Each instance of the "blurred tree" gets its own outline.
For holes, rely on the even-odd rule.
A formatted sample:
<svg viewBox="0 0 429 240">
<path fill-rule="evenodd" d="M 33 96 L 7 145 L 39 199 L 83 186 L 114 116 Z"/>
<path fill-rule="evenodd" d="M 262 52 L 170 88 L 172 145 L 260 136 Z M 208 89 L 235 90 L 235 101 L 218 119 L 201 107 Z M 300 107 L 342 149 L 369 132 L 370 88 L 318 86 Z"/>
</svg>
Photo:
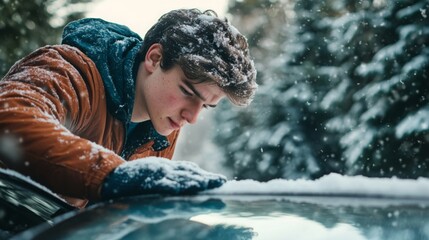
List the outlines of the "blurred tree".
<svg viewBox="0 0 429 240">
<path fill-rule="evenodd" d="M 245 33 L 250 39 L 258 70 L 258 80 L 261 85 L 253 104 L 249 108 L 228 110 L 222 104 L 216 117 L 218 125 L 216 140 L 225 149 L 226 165 L 233 168 L 236 177 L 263 180 L 275 178 L 315 178 L 330 172 L 337 172 L 345 174 L 362 174 L 370 176 L 391 176 L 406 177 L 429 176 L 426 163 L 428 159 L 429 127 L 428 85 L 429 55 L 428 1 L 424 0 L 377 1 L 365 0 L 358 1 L 330 0 L 317 1 L 305 0 L 295 0 L 293 6 L 294 14 L 290 14 L 290 0 L 260 1 L 244 0 L 231 3 L 230 10 L 235 19 L 254 19 L 246 24 L 254 26 L 257 34 Z M 284 19 L 260 13 L 272 11 L 280 9 L 294 17 Z M 278 44 L 263 45 L 270 39 Z M 241 29 L 239 20 L 236 25 Z"/>
<path fill-rule="evenodd" d="M 59 43 L 61 33 L 64 25 L 70 21 L 83 17 L 86 2 L 91 2 L 91 0 L 38 0 L 31 1 L 17 0 L 0 0 L 0 15 L 2 16 L 0 20 L 0 36 L 2 36 L 0 47 L 0 79 L 12 65 L 12 64 L 35 49 L 44 45 Z"/>
<path fill-rule="evenodd" d="M 407 178 L 414 178 L 420 176 L 429 176 L 428 166 L 429 156 L 429 85 L 428 81 L 429 69 L 429 2 L 425 0 L 400 0 L 396 1 L 373 1 L 371 6 L 378 2 L 378 7 L 370 7 L 364 12 L 358 11 L 351 13 L 353 21 L 349 21 L 349 27 L 341 29 L 337 35 L 350 36 L 352 38 L 342 40 L 338 36 L 332 45 L 342 45 L 346 49 L 353 49 L 348 53 L 342 54 L 344 61 L 353 66 L 347 69 L 350 80 L 350 87 L 342 105 L 335 104 L 342 107 L 342 113 L 326 122 L 328 130 L 339 133 L 342 137 L 338 140 L 344 149 L 343 156 L 348 174 L 362 174 L 370 176 L 395 176 Z M 335 20 L 326 23 L 333 26 L 345 25 L 339 20 Z"/>
</svg>

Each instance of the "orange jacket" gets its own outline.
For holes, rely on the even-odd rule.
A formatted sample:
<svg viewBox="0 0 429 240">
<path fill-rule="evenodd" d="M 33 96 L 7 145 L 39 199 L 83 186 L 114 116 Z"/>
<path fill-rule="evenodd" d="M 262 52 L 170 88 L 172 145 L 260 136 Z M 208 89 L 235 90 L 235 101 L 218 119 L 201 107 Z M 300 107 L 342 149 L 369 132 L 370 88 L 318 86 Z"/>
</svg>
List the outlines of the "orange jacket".
<svg viewBox="0 0 429 240">
<path fill-rule="evenodd" d="M 108 111 L 106 104 L 105 92 L 102 79 L 93 61 L 76 48 L 66 45 L 57 45 L 40 48 L 14 65 L 5 77 L 0 82 L 0 145 L 9 146 L 0 148 L 0 165 L 20 172 L 68 199 L 69 203 L 82 208 L 86 203 L 86 199 L 92 200 L 99 199 L 100 187 L 105 177 L 116 167 L 125 161 L 120 155 L 123 149 L 125 136 L 124 124 L 113 117 Z M 152 148 L 153 141 L 145 143 L 134 151 L 128 160 L 150 156 L 157 156 L 171 159 L 179 131 L 174 131 L 167 139 L 171 144 L 164 149 L 156 152 Z M 78 201 L 72 198 L 85 199 L 85 201 Z"/>
</svg>

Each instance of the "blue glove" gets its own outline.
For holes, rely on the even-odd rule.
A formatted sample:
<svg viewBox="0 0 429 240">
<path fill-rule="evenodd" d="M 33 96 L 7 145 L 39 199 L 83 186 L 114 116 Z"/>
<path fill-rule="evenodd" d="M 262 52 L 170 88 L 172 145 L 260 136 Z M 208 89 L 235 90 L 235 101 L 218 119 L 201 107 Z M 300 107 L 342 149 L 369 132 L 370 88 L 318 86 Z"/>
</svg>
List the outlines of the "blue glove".
<svg viewBox="0 0 429 240">
<path fill-rule="evenodd" d="M 105 179 L 101 189 L 101 195 L 102 199 L 108 199 L 133 195 L 152 194 L 193 194 L 203 190 L 215 188 L 220 186 L 227 181 L 225 176 L 208 172 L 198 167 L 195 163 L 183 161 L 172 161 L 164 158 L 154 157 L 149 157 L 124 163 L 120 165 L 111 173 Z"/>
</svg>

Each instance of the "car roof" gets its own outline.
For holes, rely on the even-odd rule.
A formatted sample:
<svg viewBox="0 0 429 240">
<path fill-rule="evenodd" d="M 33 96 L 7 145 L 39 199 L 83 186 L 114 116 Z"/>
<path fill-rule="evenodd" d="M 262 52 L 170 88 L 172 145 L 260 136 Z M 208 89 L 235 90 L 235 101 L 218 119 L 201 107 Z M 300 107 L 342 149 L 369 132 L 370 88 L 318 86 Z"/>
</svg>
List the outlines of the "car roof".
<svg viewBox="0 0 429 240">
<path fill-rule="evenodd" d="M 65 218 L 54 219 L 53 226 L 38 226 L 13 239 L 108 239 L 186 239 L 325 239 L 343 239 L 347 238 L 362 239 L 405 239 L 400 236 L 410 239 L 425 239 L 429 236 L 427 230 L 427 223 L 429 219 L 429 204 L 426 200 L 412 199 L 392 199 L 367 197 L 276 195 L 221 195 L 167 196 L 150 195 L 127 198 L 94 205 L 82 211 L 75 212 Z"/>
</svg>

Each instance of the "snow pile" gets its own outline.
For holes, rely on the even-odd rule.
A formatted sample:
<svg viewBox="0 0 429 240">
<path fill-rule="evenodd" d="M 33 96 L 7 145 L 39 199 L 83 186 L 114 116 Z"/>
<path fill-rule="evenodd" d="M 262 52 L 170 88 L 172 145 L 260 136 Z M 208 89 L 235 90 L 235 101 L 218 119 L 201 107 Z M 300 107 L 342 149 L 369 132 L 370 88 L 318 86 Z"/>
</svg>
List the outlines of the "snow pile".
<svg viewBox="0 0 429 240">
<path fill-rule="evenodd" d="M 361 176 L 346 176 L 335 173 L 331 173 L 316 180 L 307 180 L 301 179 L 295 180 L 277 179 L 266 182 L 260 182 L 252 180 L 229 181 L 219 188 L 203 192 L 203 194 L 270 194 L 275 195 L 279 194 L 298 195 L 330 195 L 353 196 L 381 197 L 396 198 L 425 199 L 429 199 L 429 178 L 409 179 L 387 178 L 372 178 Z"/>
</svg>

